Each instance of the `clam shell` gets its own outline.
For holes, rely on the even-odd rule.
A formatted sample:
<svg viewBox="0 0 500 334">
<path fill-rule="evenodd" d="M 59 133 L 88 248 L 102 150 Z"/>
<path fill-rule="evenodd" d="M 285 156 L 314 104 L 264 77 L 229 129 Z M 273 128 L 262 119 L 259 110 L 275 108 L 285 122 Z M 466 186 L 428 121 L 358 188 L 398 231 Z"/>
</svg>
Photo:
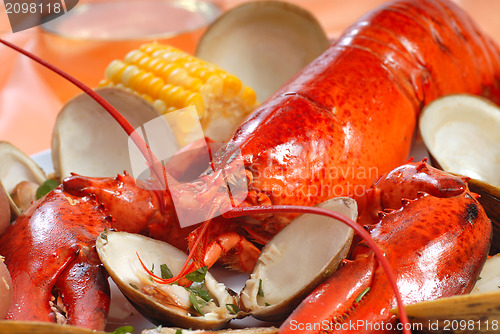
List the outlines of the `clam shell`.
<svg viewBox="0 0 500 334">
<path fill-rule="evenodd" d="M 354 233 L 352 229 L 344 224 L 334 219 L 310 214 L 304 214 L 295 219 L 281 231 L 264 247 L 253 272 L 250 277 L 240 295 L 241 308 L 256 318 L 268 321 L 276 321 L 285 319 L 301 301 L 307 295 L 322 281 L 339 267 L 341 262 L 348 254 Z M 331 199 L 318 205 L 318 207 L 341 213 L 355 221 L 357 217 L 357 206 L 354 200 L 344 197 Z"/>
<path fill-rule="evenodd" d="M 500 108 L 484 98 L 463 94 L 451 95 L 436 100 L 423 109 L 419 122 L 420 132 L 431 159 L 431 163 L 438 168 L 457 175 L 469 177 L 469 189 L 480 196 L 478 200 L 484 208 L 493 225 L 493 238 L 490 254 L 500 253 L 500 188 L 500 173 L 498 173 L 498 164 L 500 157 Z"/>
<path fill-rule="evenodd" d="M 8 197 L 11 209 L 11 212 L 14 218 L 21 214 L 20 208 L 16 205 L 11 196 L 12 193 L 16 185 L 23 181 L 29 181 L 39 185 L 43 184 L 47 178 L 47 177 L 43 170 L 28 156 L 16 147 L 10 143 L 5 141 L 0 141 L 0 182 Z"/>
<path fill-rule="evenodd" d="M 196 52 L 197 56 L 215 64 L 239 77 L 247 85 L 254 89 L 259 101 L 264 101 L 295 74 L 324 51 L 329 44 L 326 34 L 314 16 L 307 11 L 293 4 L 279 1 L 255 1 L 240 5 L 228 11 L 211 24 L 200 40 Z"/>
<path fill-rule="evenodd" d="M 28 321 L 22 321 L 0 320 L 0 333 L 19 334 L 106 334 L 106 332 L 87 329 L 85 328 L 67 325 L 61 325 L 53 323 L 42 322 Z"/>
<path fill-rule="evenodd" d="M 115 120 L 96 102 L 86 94 L 80 94 L 68 102 L 62 109 L 57 118 L 52 137 L 52 155 L 55 172 L 61 180 L 73 173 L 89 176 L 100 177 L 113 177 L 125 170 L 131 173 L 131 164 L 129 156 L 128 136 Z M 118 110 L 131 124 L 135 128 L 159 116 L 153 106 L 140 97 L 122 89 L 112 88 L 102 88 L 95 91 Z"/>
<path fill-rule="evenodd" d="M 500 291 L 473 295 L 464 295 L 423 302 L 410 305 L 405 307 L 411 323 L 417 328 L 419 333 L 498 333 L 500 328 Z"/>
<path fill-rule="evenodd" d="M 429 152 L 443 170 L 462 175 L 486 182 L 496 187 L 500 187 L 500 173 L 498 173 L 498 163 L 500 159 L 500 114 L 500 108 L 484 98 L 463 94 L 461 95 L 450 95 L 436 100 L 430 104 L 423 110 L 419 121 L 420 131 L 423 140 Z"/>
<path fill-rule="evenodd" d="M 225 288 L 223 284 L 219 283 L 207 272 L 203 288 L 209 292 L 214 302 L 205 311 L 204 315 L 198 314 L 192 307 L 189 293 L 184 287 L 177 285 L 163 285 L 153 282 L 139 261 L 138 255 L 148 268 L 155 268 L 155 274 L 160 275 L 161 264 L 166 264 L 174 275 L 180 271 L 186 259 L 187 255 L 169 244 L 140 235 L 121 232 L 115 232 L 105 231 L 98 239 L 96 244 L 99 257 L 113 280 L 119 288 L 141 314 L 155 324 L 160 325 L 167 325 L 198 329 L 209 329 L 220 328 L 238 315 L 231 313 L 227 305 L 238 305 L 238 301 L 233 292 Z M 169 304 L 165 302 L 168 298 Z"/>
<path fill-rule="evenodd" d="M 500 253 L 487 260 L 478 280 L 471 294 L 456 296 L 412 304 L 405 307 L 410 320 L 414 325 L 414 329 L 418 329 L 418 333 L 498 333 L 500 330 Z M 397 314 L 397 310 L 392 311 Z"/>
</svg>

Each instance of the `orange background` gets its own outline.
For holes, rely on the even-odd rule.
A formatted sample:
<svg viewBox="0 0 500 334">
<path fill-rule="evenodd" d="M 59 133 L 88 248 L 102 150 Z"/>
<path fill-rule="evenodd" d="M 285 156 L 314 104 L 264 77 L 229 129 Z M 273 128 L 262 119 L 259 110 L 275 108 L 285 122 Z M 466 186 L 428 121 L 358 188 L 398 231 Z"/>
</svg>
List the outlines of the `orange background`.
<svg viewBox="0 0 500 334">
<path fill-rule="evenodd" d="M 38 65 L 0 44 L 0 140 L 9 141 L 28 154 L 33 154 L 50 148 L 51 136 L 56 117 L 63 103 L 60 98 L 61 94 L 58 90 L 60 80 L 40 69 Z M 329 36 L 333 38 L 367 11 L 381 4 L 385 0 L 288 0 L 311 11 L 318 19 Z M 456 0 L 476 21 L 481 28 L 500 41 L 500 20 L 496 17 L 500 10 L 500 0 Z M 34 28 L 13 34 L 8 23 L 3 2 L 0 2 L 0 36 L 41 56 L 46 54 L 40 29 Z M 225 9 L 235 6 L 245 0 L 216 0 Z M 104 69 L 88 69 L 85 64 L 79 64 L 85 71 L 90 70 L 104 73 Z M 113 58 L 123 58 L 124 54 L 119 53 Z"/>
</svg>

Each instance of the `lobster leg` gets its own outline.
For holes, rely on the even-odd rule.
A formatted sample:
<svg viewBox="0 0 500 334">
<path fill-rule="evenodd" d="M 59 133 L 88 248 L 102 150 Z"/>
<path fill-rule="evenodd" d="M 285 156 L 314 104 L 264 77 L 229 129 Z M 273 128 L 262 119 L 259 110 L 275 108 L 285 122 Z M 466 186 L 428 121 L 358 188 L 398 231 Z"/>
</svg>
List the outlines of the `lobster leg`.
<svg viewBox="0 0 500 334">
<path fill-rule="evenodd" d="M 97 202 L 102 204 L 104 212 L 114 218 L 111 227 L 117 230 L 143 234 L 156 239 L 165 241 L 182 250 L 186 250 L 187 244 L 186 240 L 189 234 L 197 226 L 180 227 L 168 192 L 162 192 L 160 196 L 149 188 L 147 183 L 141 184 L 126 173 L 113 178 L 97 178 L 75 175 L 64 180 L 63 187 L 65 192 L 78 196 L 90 196 L 95 197 Z"/>
<path fill-rule="evenodd" d="M 214 221 L 209 223 L 207 229 L 203 232 L 199 229 L 192 232 L 188 238 L 189 244 L 189 248 L 194 251 L 194 260 L 199 268 L 205 266 L 211 267 L 217 261 L 221 259 L 224 264 L 232 268 L 242 271 L 251 272 L 255 265 L 260 254 L 260 250 L 240 233 L 238 224 L 233 221 L 228 220 L 221 222 L 224 218 L 219 217 Z M 195 243 L 202 233 L 200 242 L 195 246 Z"/>
</svg>

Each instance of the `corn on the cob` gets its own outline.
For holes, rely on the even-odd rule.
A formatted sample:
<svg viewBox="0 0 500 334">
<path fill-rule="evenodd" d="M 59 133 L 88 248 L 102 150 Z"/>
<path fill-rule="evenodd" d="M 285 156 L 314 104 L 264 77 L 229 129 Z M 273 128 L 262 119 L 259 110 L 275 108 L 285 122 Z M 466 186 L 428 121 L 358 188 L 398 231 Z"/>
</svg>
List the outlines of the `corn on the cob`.
<svg viewBox="0 0 500 334">
<path fill-rule="evenodd" d="M 241 121 L 248 114 L 257 106 L 256 95 L 252 89 L 242 84 L 238 78 L 213 65 L 170 46 L 154 43 L 150 43 L 128 53 L 123 60 L 115 60 L 108 65 L 105 75 L 106 79 L 101 82 L 101 86 L 111 86 L 122 87 L 142 96 L 153 104 L 160 114 L 166 113 L 189 106 L 195 106 L 205 135 L 217 141 L 225 141 Z"/>
</svg>

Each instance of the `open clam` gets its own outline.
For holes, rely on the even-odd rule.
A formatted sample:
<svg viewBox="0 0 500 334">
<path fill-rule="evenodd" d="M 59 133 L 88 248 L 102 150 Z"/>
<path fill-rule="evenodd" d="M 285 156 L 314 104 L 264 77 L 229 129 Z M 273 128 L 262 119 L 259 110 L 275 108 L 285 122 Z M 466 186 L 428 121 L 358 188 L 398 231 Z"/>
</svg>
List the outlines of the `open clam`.
<svg viewBox="0 0 500 334">
<path fill-rule="evenodd" d="M 405 307 L 410 320 L 418 330 L 419 333 L 498 333 L 500 329 L 500 255 L 496 255 L 487 260 L 479 279 L 471 294 L 456 296 L 412 304 Z"/>
<path fill-rule="evenodd" d="M 308 214 L 296 218 L 271 240 L 262 251 L 254 270 L 240 295 L 240 302 L 242 309 L 258 319 L 271 321 L 282 320 L 322 281 L 330 274 L 337 269 L 341 262 L 348 254 L 354 233 L 351 228 L 334 219 Z M 340 197 L 331 199 L 318 205 L 318 207 L 331 210 L 342 214 L 353 220 L 357 220 L 357 209 L 356 202 L 349 198 Z"/>
<path fill-rule="evenodd" d="M 211 62 L 236 75 L 244 82 L 255 90 L 259 101 L 264 101 L 295 74 L 325 50 L 329 44 L 326 34 L 314 16 L 307 11 L 293 4 L 279 1 L 257 1 L 243 4 L 228 11 L 211 24 L 200 40 L 196 52 L 198 57 Z"/>
<path fill-rule="evenodd" d="M 462 94 L 443 97 L 429 104 L 423 111 L 419 123 L 420 131 L 422 138 L 431 157 L 433 165 L 446 171 L 469 177 L 469 186 L 472 191 L 480 195 L 479 200 L 493 224 L 494 234 L 491 253 L 500 252 L 500 174 L 498 170 L 500 163 L 500 108 L 484 98 Z"/>
<path fill-rule="evenodd" d="M 63 108 L 57 118 L 52 137 L 52 155 L 55 172 L 61 180 L 70 175 L 72 172 L 88 176 L 102 177 L 107 176 L 113 176 L 126 170 L 131 172 L 127 135 L 115 120 L 96 102 L 85 94 L 81 94 L 69 101 Z M 150 103 L 140 97 L 121 89 L 113 88 L 101 88 L 96 91 L 122 114 L 131 124 L 135 128 L 159 116 Z"/>
<path fill-rule="evenodd" d="M 483 181 L 500 188 L 500 173 L 498 173 L 498 166 L 500 162 L 500 115 L 500 109 L 492 103 L 482 98 L 468 95 L 452 95 L 436 100 L 425 108 L 420 119 L 420 132 L 427 148 L 432 157 L 444 170 Z"/>
<path fill-rule="evenodd" d="M 141 264 L 139 257 L 147 267 L 157 275 L 166 275 L 170 272 L 174 275 L 180 271 L 187 257 L 185 253 L 166 243 L 154 240 L 140 235 L 121 232 L 111 232 L 105 231 L 97 241 L 97 250 L 101 260 L 111 277 L 122 292 L 141 313 L 153 323 L 158 324 L 180 326 L 187 328 L 204 329 L 219 328 L 238 315 L 238 302 L 235 294 L 213 278 L 210 273 L 206 273 L 203 282 L 189 288 L 174 284 L 159 284 L 153 281 Z"/>
<path fill-rule="evenodd" d="M 22 211 L 28 207 L 34 199 L 36 189 L 46 181 L 47 177 L 43 170 L 29 157 L 9 142 L 0 141 L 0 161 L 3 161 L 0 165 L 0 182 L 8 197 L 12 216 L 16 217 L 22 213 Z"/>
</svg>

